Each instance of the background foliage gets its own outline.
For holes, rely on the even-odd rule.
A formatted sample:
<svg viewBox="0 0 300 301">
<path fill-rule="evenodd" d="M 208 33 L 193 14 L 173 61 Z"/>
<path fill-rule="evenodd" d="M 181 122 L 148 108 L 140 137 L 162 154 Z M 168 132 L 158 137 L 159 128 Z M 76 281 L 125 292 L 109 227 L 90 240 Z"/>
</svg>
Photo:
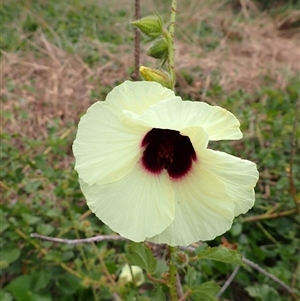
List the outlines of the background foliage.
<svg viewBox="0 0 300 301">
<path fill-rule="evenodd" d="M 89 212 L 78 185 L 71 148 L 79 118 L 94 101 L 103 99 L 113 86 L 129 78 L 133 67 L 133 31 L 129 23 L 133 18 L 133 1 L 97 0 L 79 1 L 22 1 L 13 0 L 1 4 L 2 27 L 1 32 L 1 143 L 0 162 L 1 216 L 0 301 L 23 301 L 116 300 L 115 291 L 124 300 L 165 300 L 166 289 L 147 280 L 140 288 L 132 283 L 125 285 L 118 282 L 118 276 L 130 257 L 125 256 L 125 242 L 101 242 L 74 246 L 40 241 L 29 236 L 35 231 L 40 234 L 66 238 L 82 238 L 100 234 L 112 234 L 110 230 Z M 256 188 L 257 198 L 255 207 L 247 214 L 236 219 L 231 230 L 223 236 L 207 243 L 212 247 L 225 244 L 238 249 L 243 255 L 279 278 L 292 288 L 299 289 L 299 221 L 300 157 L 295 155 L 299 148 L 300 128 L 295 126 L 296 113 L 299 108 L 299 36 L 300 16 L 297 1 L 210 1 L 183 1 L 179 2 L 176 63 L 179 71 L 177 93 L 186 98 L 220 105 L 233 112 L 241 121 L 244 137 L 243 141 L 214 143 L 213 147 L 256 162 L 260 172 L 260 179 Z M 221 296 L 221 300 L 294 300 L 295 298 L 270 279 L 246 266 L 241 268 L 227 291 Z M 233 271 L 233 264 L 202 259 L 193 261 L 179 272 L 184 288 L 196 286 L 197 290 L 190 296 L 191 300 L 201 300 L 203 293 L 200 284 L 212 279 L 222 286 Z M 143 16 L 157 10 L 168 20 L 170 1 L 150 1 L 142 5 Z M 166 271 L 164 248 L 153 251 L 158 259 L 154 273 L 159 277 Z M 153 66 L 155 62 L 143 56 L 143 65 Z M 205 290 L 215 291 L 214 285 L 207 284 Z"/>
</svg>

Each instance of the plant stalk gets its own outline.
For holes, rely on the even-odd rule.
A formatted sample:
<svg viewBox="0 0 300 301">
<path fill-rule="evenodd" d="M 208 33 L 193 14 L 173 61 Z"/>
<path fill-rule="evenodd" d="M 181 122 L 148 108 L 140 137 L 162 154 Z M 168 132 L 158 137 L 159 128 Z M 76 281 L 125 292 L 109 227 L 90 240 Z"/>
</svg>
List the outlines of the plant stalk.
<svg viewBox="0 0 300 301">
<path fill-rule="evenodd" d="M 169 287 L 171 299 L 171 301 L 178 301 L 178 298 L 176 286 L 176 282 L 177 268 L 174 262 L 174 259 L 175 247 L 173 247 L 169 246 L 169 254 L 170 258 L 169 271 Z"/>
<path fill-rule="evenodd" d="M 177 0 L 172 0 L 171 13 L 170 24 L 169 31 L 166 36 L 167 37 L 168 45 L 168 64 L 172 90 L 174 87 L 176 83 L 176 75 L 174 62 L 175 56 L 174 35 L 175 37 L 175 24 L 177 9 Z"/>
</svg>

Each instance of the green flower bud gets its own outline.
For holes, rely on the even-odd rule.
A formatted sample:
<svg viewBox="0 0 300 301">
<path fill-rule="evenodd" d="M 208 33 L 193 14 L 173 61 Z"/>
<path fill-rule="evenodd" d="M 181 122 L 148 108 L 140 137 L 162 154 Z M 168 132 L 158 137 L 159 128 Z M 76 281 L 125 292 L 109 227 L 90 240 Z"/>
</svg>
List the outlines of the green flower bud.
<svg viewBox="0 0 300 301">
<path fill-rule="evenodd" d="M 161 38 L 156 40 L 155 40 L 151 47 L 150 48 L 147 53 L 147 55 L 157 59 L 161 59 L 166 60 L 168 57 L 168 46 L 167 41 L 165 38 Z"/>
<path fill-rule="evenodd" d="M 145 81 L 154 81 L 159 83 L 163 86 L 169 88 L 171 88 L 170 76 L 169 75 L 166 71 L 158 69 L 149 68 L 147 67 L 141 66 L 139 69 L 140 73 L 142 77 Z"/>
<path fill-rule="evenodd" d="M 163 33 L 163 28 L 162 19 L 158 16 L 150 16 L 131 22 L 132 25 L 137 27 L 148 37 L 152 40 L 157 38 L 161 36 Z"/>
<path fill-rule="evenodd" d="M 122 269 L 121 273 L 119 276 L 119 278 L 118 283 L 122 286 L 123 286 L 127 283 L 131 282 L 135 282 L 136 285 L 139 286 L 143 284 L 145 280 L 144 278 L 143 271 L 139 266 L 132 265 L 130 269 L 129 264 L 125 264 Z"/>
<path fill-rule="evenodd" d="M 187 254 L 186 253 L 182 251 L 177 251 L 179 252 L 175 252 L 173 256 L 173 261 L 177 268 L 181 269 L 185 267 L 189 262 L 189 258 Z"/>
</svg>

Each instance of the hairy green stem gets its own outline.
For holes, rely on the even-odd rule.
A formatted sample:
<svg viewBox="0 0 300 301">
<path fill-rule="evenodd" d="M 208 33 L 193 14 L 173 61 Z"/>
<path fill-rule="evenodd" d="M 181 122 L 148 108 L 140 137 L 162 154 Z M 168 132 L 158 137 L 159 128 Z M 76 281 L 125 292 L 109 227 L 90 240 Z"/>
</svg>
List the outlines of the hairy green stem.
<svg viewBox="0 0 300 301">
<path fill-rule="evenodd" d="M 172 0 L 171 13 L 170 24 L 169 31 L 167 35 L 168 47 L 168 64 L 172 88 L 173 90 L 176 82 L 176 74 L 174 65 L 175 51 L 174 42 L 175 28 L 175 24 L 177 9 L 177 0 Z"/>
<path fill-rule="evenodd" d="M 171 301 L 178 301 L 177 289 L 176 288 L 176 280 L 177 268 L 174 262 L 174 259 L 175 247 L 173 247 L 169 246 L 170 263 L 169 266 L 169 287 L 171 299 Z"/>
</svg>

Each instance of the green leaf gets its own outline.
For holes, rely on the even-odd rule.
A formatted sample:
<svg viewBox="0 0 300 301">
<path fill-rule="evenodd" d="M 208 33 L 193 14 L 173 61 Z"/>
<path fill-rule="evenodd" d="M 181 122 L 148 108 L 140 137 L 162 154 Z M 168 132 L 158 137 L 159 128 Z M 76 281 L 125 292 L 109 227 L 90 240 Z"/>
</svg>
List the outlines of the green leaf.
<svg viewBox="0 0 300 301">
<path fill-rule="evenodd" d="M 0 268 L 5 268 L 9 266 L 9 264 L 10 264 L 17 260 L 20 256 L 21 252 L 19 249 L 15 248 L 6 248 L 8 249 L 3 249 L 1 250 L 0 263 Z"/>
<path fill-rule="evenodd" d="M 12 280 L 6 287 L 7 290 L 13 293 L 14 296 L 17 301 L 28 301 L 29 299 L 29 295 L 31 294 L 30 289 L 30 276 L 28 275 L 22 275 Z"/>
<path fill-rule="evenodd" d="M 186 284 L 190 287 L 192 287 L 196 285 L 197 283 L 197 273 L 194 267 L 188 266 L 186 276 L 185 274 L 185 278 Z"/>
<path fill-rule="evenodd" d="M 139 266 L 143 269 L 147 271 L 148 273 L 152 273 L 155 271 L 156 267 L 156 261 L 150 249 L 147 247 L 142 243 L 131 243 L 125 247 L 126 252 L 126 256 L 130 264 Z"/>
<path fill-rule="evenodd" d="M 207 249 L 200 251 L 197 255 L 199 259 L 208 259 L 237 265 L 241 265 L 244 266 L 244 264 L 242 260 L 242 256 L 237 251 L 233 250 L 220 246 L 221 247 L 212 247 L 214 248 L 208 247 Z"/>
<path fill-rule="evenodd" d="M 44 235 L 49 235 L 54 231 L 54 227 L 50 225 L 46 224 L 40 224 L 36 227 L 38 228 L 36 229 L 39 234 Z"/>
<path fill-rule="evenodd" d="M 200 301 L 215 301 L 217 300 L 215 296 L 219 291 L 220 287 L 214 281 L 210 281 L 194 287 L 190 289 L 193 291 L 191 292 L 190 296 L 193 300 Z"/>
<path fill-rule="evenodd" d="M 277 291 L 273 288 L 265 284 L 261 285 L 259 285 L 251 286 L 247 287 L 246 290 L 249 294 L 250 296 L 255 298 L 255 300 L 263 301 L 265 300 L 280 301 L 282 300 L 280 296 Z"/>
<path fill-rule="evenodd" d="M 81 289 L 81 284 L 80 280 L 76 277 L 68 273 L 64 273 L 66 274 L 61 274 L 60 277 L 57 277 L 56 282 L 56 286 L 60 292 L 62 294 L 66 296 L 74 294 L 80 287 Z"/>
<path fill-rule="evenodd" d="M 12 280 L 5 288 L 13 294 L 16 301 L 51 301 L 51 299 L 49 296 L 45 296 L 34 293 L 31 288 L 32 278 L 28 275 L 22 275 Z"/>
<path fill-rule="evenodd" d="M 41 219 L 42 218 L 38 217 L 25 213 L 21 214 L 22 217 L 25 222 L 30 225 L 38 223 Z"/>
<path fill-rule="evenodd" d="M 163 291 L 161 286 L 158 286 L 155 292 L 155 300 L 158 301 L 166 301 L 166 295 Z"/>
<path fill-rule="evenodd" d="M 10 293 L 6 292 L 3 290 L 1 290 L 0 293 L 0 301 L 12 301 L 13 299 L 12 295 Z"/>
<path fill-rule="evenodd" d="M 156 268 L 154 274 L 155 275 L 158 277 L 161 277 L 163 273 L 166 273 L 169 269 L 169 268 L 165 260 L 157 260 L 156 263 Z"/>
<path fill-rule="evenodd" d="M 36 293 L 37 292 L 42 289 L 46 287 L 49 283 L 51 279 L 51 277 L 50 273 L 45 270 L 38 270 L 40 271 L 35 271 L 32 275 L 32 279 L 33 289 Z"/>
</svg>

